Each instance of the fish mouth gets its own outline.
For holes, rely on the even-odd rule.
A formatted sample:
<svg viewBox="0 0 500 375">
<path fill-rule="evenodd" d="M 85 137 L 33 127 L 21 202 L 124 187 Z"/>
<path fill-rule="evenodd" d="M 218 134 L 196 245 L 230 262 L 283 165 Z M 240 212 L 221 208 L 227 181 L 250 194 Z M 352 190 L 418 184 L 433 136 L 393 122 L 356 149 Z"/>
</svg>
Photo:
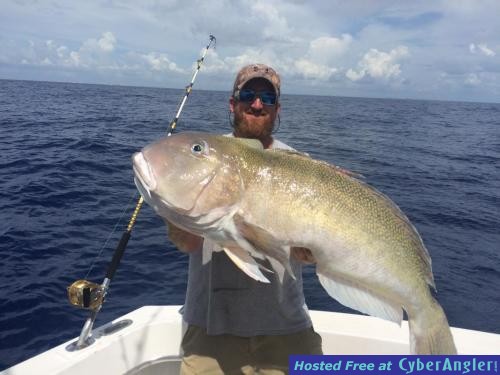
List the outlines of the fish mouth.
<svg viewBox="0 0 500 375">
<path fill-rule="evenodd" d="M 150 192 L 155 190 L 157 186 L 157 182 L 153 172 L 149 164 L 144 157 L 143 152 L 138 152 L 133 155 L 133 168 L 135 176 L 134 180 L 138 189 L 144 197 L 146 196 L 151 197 Z"/>
<path fill-rule="evenodd" d="M 195 195 L 192 200 L 192 205 L 186 207 L 186 205 L 180 205 L 168 200 L 157 191 L 159 187 L 159 183 L 156 178 L 155 174 L 151 165 L 147 160 L 143 152 L 138 152 L 132 155 L 132 163 L 134 174 L 134 182 L 139 192 L 146 202 L 158 212 L 163 212 L 164 208 L 170 211 L 174 211 L 178 214 L 186 216 L 191 216 L 195 210 L 198 201 L 217 174 L 219 168 L 212 171 L 204 177 L 202 181 L 196 182 L 199 187 L 195 192 Z"/>
<path fill-rule="evenodd" d="M 158 212 L 165 208 L 171 209 L 174 208 L 172 204 L 164 199 L 155 192 L 158 186 L 158 183 L 153 170 L 142 152 L 137 152 L 132 156 L 134 176 L 134 182 L 140 194 L 149 205 L 153 207 L 154 210 Z"/>
</svg>

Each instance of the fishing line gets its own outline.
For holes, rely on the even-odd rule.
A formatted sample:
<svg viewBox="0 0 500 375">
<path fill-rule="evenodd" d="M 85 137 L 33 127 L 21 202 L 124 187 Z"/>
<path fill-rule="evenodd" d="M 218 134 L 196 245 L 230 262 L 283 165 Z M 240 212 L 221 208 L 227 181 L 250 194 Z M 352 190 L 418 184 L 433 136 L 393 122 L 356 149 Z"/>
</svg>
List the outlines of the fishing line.
<svg viewBox="0 0 500 375">
<path fill-rule="evenodd" d="M 111 238 L 122 221 L 122 220 L 125 215 L 125 214 L 129 209 L 133 200 L 139 194 L 135 191 L 130 197 L 126 207 L 123 210 L 119 218 L 114 227 L 108 236 L 104 244 L 97 255 L 93 260 L 87 273 L 83 279 L 87 279 L 94 266 L 96 262 L 101 256 L 104 249 L 105 249 Z"/>
<path fill-rule="evenodd" d="M 113 257 L 107 269 L 105 277 L 101 285 L 89 281 L 85 279 L 76 281 L 68 287 L 68 298 L 71 304 L 78 307 L 90 310 L 90 314 L 86 321 L 77 341 L 71 344 L 68 349 L 69 351 L 82 349 L 92 344 L 93 340 L 90 336 L 95 319 L 103 304 L 111 281 L 119 265 L 124 252 L 131 235 L 132 230 L 144 200 L 142 196 L 140 196 L 126 229 L 122 235 L 118 244 L 114 252 Z M 214 35 L 210 35 L 208 44 L 203 52 L 202 56 L 197 62 L 197 66 L 190 83 L 185 89 L 185 93 L 177 112 L 170 124 L 167 136 L 171 136 L 175 129 L 181 113 L 188 98 L 191 92 L 196 78 L 207 53 L 213 43 L 215 48 L 216 39 Z M 121 216 L 100 252 L 101 253 L 121 220 Z M 87 275 L 90 273 L 94 263 L 93 263 Z"/>
<path fill-rule="evenodd" d="M 169 130 L 167 136 L 171 135 L 175 129 L 183 108 L 190 93 L 191 93 L 194 82 L 208 51 L 213 41 L 215 49 L 216 38 L 212 35 L 209 36 L 209 44 L 207 45 L 201 58 L 197 60 L 197 67 L 189 85 L 185 87 L 185 94 L 179 103 L 177 112 L 174 118 L 169 125 Z M 136 190 L 132 195 L 111 232 L 97 255 L 94 259 L 84 279 L 88 277 L 96 262 L 100 257 L 104 249 L 107 245 L 118 227 L 129 208 L 133 199 L 137 196 Z M 136 217 L 142 203 L 142 197 L 140 197 L 136 205 L 136 208 L 134 212 Z M 126 231 L 131 231 L 133 224 L 129 223 Z"/>
</svg>

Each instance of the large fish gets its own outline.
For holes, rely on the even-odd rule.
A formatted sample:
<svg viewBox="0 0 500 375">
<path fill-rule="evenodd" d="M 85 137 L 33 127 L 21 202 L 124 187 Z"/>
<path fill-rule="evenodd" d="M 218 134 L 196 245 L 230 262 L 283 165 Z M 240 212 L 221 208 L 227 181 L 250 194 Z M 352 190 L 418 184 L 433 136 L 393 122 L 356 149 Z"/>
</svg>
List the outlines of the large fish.
<svg viewBox="0 0 500 375">
<path fill-rule="evenodd" d="M 291 247 L 304 247 L 310 250 L 316 261 L 316 271 L 321 284 L 331 296 L 343 304 L 367 314 L 400 323 L 406 310 L 409 322 L 411 354 L 455 354 L 456 350 L 446 317 L 441 307 L 431 294 L 429 286 L 434 286 L 430 257 L 418 233 L 401 210 L 387 197 L 343 170 L 302 154 L 280 150 L 264 150 L 259 141 L 198 133 L 185 132 L 162 139 L 148 146 L 133 156 L 136 185 L 147 203 L 161 216 L 183 229 L 217 242 L 237 265 L 250 277 L 263 282 L 268 282 L 257 259 L 266 259 L 281 279 L 286 271 L 294 277 L 289 261 Z"/>
</svg>

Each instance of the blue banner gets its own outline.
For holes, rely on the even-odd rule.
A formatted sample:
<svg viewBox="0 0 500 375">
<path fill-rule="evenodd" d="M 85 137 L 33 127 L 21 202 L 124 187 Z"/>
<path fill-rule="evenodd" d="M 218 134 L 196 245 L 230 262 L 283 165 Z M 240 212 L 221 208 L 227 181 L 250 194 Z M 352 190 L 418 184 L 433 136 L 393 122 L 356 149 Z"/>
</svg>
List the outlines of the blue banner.
<svg viewBox="0 0 500 375">
<path fill-rule="evenodd" d="M 436 355 L 325 355 L 291 355 L 289 359 L 289 365 L 290 375 L 314 374 L 357 375 L 381 374 L 394 375 L 424 375 L 444 374 L 449 375 L 482 374 L 487 375 L 500 373 L 500 355 L 458 355 L 454 356 Z"/>
</svg>

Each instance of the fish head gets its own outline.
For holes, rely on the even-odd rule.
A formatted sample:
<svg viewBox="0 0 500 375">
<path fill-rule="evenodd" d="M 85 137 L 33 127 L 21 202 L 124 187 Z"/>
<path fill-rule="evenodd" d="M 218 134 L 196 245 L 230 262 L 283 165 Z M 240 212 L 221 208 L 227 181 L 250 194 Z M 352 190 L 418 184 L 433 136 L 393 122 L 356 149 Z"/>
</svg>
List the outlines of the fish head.
<svg viewBox="0 0 500 375">
<path fill-rule="evenodd" d="M 240 199 L 242 191 L 242 184 L 239 171 L 225 150 L 225 137 L 202 133 L 184 132 L 163 138 L 147 146 L 132 157 L 136 186 L 145 200 L 159 215 L 195 232 L 193 225 L 202 218 L 209 218 L 213 220 L 227 213 Z"/>
</svg>

